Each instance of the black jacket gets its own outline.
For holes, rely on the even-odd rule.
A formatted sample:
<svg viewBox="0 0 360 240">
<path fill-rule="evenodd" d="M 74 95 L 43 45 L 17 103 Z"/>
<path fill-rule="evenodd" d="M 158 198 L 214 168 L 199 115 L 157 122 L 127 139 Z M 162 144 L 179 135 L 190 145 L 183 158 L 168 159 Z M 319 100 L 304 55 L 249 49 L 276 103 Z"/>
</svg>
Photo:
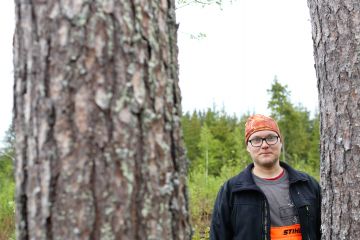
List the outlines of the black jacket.
<svg viewBox="0 0 360 240">
<path fill-rule="evenodd" d="M 251 171 L 254 165 L 250 164 L 247 168 L 238 175 L 230 179 L 222 186 L 218 194 L 213 211 L 210 234 L 210 240 L 259 240 L 270 239 L 270 216 L 268 203 L 265 196 L 258 186 L 254 182 Z M 288 165 L 281 162 L 281 166 L 287 170 L 289 178 L 289 185 L 290 196 L 296 207 L 298 212 L 301 228 L 302 240 L 317 240 L 321 238 L 320 225 L 321 214 L 320 213 L 321 203 L 320 188 L 318 183 L 313 178 L 306 174 L 295 170 Z"/>
</svg>

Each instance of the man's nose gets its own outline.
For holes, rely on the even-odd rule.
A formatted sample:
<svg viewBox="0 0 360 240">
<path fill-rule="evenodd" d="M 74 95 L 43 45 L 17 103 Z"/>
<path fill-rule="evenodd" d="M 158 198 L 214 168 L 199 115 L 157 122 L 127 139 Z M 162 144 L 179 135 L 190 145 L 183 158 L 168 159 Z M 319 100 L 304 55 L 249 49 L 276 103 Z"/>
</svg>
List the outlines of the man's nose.
<svg viewBox="0 0 360 240">
<path fill-rule="evenodd" d="M 267 143 L 265 139 L 262 139 L 262 143 L 261 148 L 269 148 L 269 144 Z"/>
</svg>

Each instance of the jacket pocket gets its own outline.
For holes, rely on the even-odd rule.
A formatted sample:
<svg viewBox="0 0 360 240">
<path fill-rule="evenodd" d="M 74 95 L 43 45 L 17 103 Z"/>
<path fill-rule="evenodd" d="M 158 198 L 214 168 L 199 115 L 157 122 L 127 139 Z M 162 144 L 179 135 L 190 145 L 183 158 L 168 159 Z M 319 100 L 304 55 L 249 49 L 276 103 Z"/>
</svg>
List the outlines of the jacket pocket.
<svg viewBox="0 0 360 240">
<path fill-rule="evenodd" d="M 312 224 L 316 223 L 311 221 L 316 221 L 317 217 L 318 214 L 320 213 L 319 208 L 321 206 L 318 206 L 316 199 L 312 198 L 306 198 L 306 201 L 309 203 L 305 206 L 306 208 L 307 214 L 309 218 L 311 224 Z"/>
</svg>

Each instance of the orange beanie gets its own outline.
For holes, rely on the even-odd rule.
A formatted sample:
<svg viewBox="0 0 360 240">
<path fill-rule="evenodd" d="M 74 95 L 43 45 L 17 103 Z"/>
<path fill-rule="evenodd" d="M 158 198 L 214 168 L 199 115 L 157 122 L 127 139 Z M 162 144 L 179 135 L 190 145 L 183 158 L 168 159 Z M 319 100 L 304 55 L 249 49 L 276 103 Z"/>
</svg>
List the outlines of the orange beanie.
<svg viewBox="0 0 360 240">
<path fill-rule="evenodd" d="M 245 143 L 247 143 L 249 139 L 249 138 L 253 133 L 264 130 L 270 130 L 276 132 L 279 136 L 281 138 L 280 130 L 275 120 L 270 117 L 265 116 L 260 114 L 255 114 L 257 115 L 250 116 L 247 121 L 245 125 Z"/>
</svg>

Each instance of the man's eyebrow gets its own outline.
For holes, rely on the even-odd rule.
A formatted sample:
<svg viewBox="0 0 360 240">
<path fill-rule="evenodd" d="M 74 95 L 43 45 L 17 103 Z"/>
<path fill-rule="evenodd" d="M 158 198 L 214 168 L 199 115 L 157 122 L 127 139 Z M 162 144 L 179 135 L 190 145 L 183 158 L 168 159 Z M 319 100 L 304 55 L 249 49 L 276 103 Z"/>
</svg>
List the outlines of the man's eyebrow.
<svg viewBox="0 0 360 240">
<path fill-rule="evenodd" d="M 255 136 L 254 138 L 250 139 L 251 140 L 258 138 L 263 138 L 272 137 L 276 137 L 279 135 L 274 134 L 271 134 L 267 135 L 263 137 L 259 136 Z"/>
</svg>

